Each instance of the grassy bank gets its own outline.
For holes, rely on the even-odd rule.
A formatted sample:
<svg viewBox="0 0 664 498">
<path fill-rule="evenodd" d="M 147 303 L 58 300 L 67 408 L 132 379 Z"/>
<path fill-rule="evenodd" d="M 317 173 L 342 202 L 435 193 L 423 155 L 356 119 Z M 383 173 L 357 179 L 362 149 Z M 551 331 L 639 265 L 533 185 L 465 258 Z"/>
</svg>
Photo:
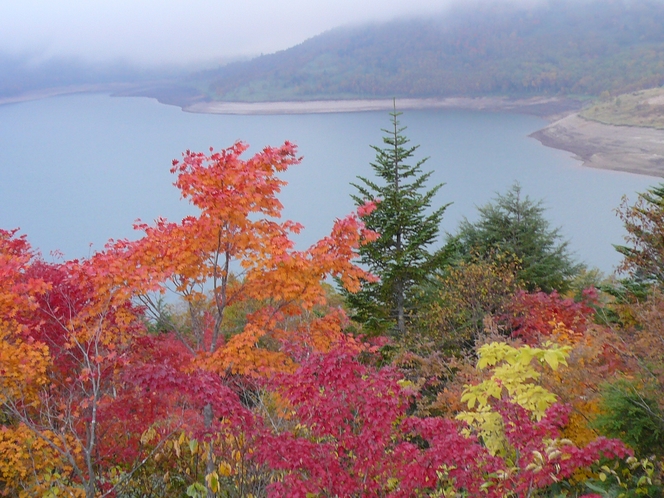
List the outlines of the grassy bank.
<svg viewBox="0 0 664 498">
<path fill-rule="evenodd" d="M 581 112 L 581 116 L 586 119 L 609 125 L 644 127 L 659 129 L 664 129 L 664 88 L 659 87 L 620 95 L 616 97 L 604 99 L 591 107 Z"/>
</svg>

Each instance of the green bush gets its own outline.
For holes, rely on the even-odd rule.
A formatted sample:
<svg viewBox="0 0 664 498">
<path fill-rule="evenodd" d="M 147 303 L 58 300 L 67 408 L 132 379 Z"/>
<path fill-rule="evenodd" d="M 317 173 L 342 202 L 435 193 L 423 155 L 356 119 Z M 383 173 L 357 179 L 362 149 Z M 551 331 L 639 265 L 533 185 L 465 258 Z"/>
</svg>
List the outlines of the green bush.
<svg viewBox="0 0 664 498">
<path fill-rule="evenodd" d="M 649 394 L 647 387 L 640 388 L 636 383 L 622 380 L 604 385 L 602 389 L 600 405 L 602 414 L 595 419 L 593 426 L 606 436 L 619 438 L 631 447 L 641 456 L 648 456 L 655 455 L 660 457 L 664 455 L 664 415 L 653 396 Z"/>
</svg>

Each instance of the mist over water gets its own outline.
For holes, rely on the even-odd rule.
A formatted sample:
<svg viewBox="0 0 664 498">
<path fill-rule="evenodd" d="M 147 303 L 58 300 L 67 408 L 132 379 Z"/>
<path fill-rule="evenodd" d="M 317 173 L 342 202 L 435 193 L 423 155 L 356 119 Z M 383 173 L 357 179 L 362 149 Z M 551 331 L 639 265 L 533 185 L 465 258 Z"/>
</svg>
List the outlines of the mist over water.
<svg viewBox="0 0 664 498">
<path fill-rule="evenodd" d="M 369 164 L 376 155 L 369 145 L 382 145 L 382 128 L 389 128 L 389 115 L 384 112 L 271 116 L 233 116 L 192 114 L 143 98 L 118 98 L 90 94 L 54 98 L 0 107 L 0 228 L 19 228 L 48 261 L 50 251 L 61 250 L 67 258 L 84 257 L 101 248 L 109 238 L 137 237 L 131 226 L 137 218 L 148 222 L 160 216 L 176 221 L 192 211 L 172 185 L 171 162 L 185 150 L 206 151 L 211 146 L 218 150 L 240 139 L 252 145 L 248 153 L 289 140 L 296 143 L 304 160 L 284 176 L 290 184 L 283 190 L 284 217 L 303 223 L 306 231 L 296 239 L 302 248 L 328 233 L 334 219 L 352 211 L 351 184 L 357 175 L 372 176 Z M 454 232 L 462 216 L 476 219 L 476 209 L 519 180 L 525 194 L 545 202 L 547 218 L 561 229 L 579 259 L 608 273 L 621 260 L 611 244 L 622 243 L 623 227 L 613 211 L 624 194 L 634 199 L 637 193 L 658 182 L 657 178 L 584 168 L 567 153 L 544 147 L 526 135 L 546 125 L 540 118 L 502 113 L 434 110 L 430 111 L 406 111 L 400 118 L 413 145 L 420 144 L 416 158 L 430 157 L 422 169 L 434 171 L 430 184 L 445 182 L 437 197 L 437 204 L 452 202 L 444 217 L 442 232 Z"/>
</svg>

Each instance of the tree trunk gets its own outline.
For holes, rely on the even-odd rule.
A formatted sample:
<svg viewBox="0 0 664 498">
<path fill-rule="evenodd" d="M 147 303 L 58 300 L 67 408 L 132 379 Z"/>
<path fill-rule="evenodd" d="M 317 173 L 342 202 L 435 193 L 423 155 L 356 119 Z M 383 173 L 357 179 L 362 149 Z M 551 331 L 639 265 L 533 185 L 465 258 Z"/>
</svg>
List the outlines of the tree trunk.
<svg viewBox="0 0 664 498">
<path fill-rule="evenodd" d="M 211 404 L 208 403 L 204 408 L 204 420 L 205 428 L 208 429 L 212 426 L 213 416 L 213 412 Z M 206 468 L 205 472 L 206 476 L 214 472 L 215 468 L 212 452 L 212 448 L 211 445 L 206 458 Z M 215 494 L 210 488 L 206 479 L 207 498 L 214 498 Z"/>
<path fill-rule="evenodd" d="M 396 300 L 397 322 L 397 329 L 400 336 L 403 337 L 405 334 L 405 309 L 404 311 L 405 303 L 403 284 L 400 280 L 396 286 Z"/>
</svg>

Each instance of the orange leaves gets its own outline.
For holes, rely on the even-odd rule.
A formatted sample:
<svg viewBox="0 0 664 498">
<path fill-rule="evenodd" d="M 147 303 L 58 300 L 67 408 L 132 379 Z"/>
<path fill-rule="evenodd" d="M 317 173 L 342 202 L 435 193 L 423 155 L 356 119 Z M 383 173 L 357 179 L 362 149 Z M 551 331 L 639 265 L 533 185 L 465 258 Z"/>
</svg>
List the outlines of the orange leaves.
<svg viewBox="0 0 664 498">
<path fill-rule="evenodd" d="M 337 276 L 349 289 L 358 289 L 360 280 L 373 278 L 353 264 L 357 249 L 363 242 L 376 239 L 377 235 L 365 229 L 357 214 L 336 221 L 331 234 L 307 250 L 296 250 L 290 236 L 303 228 L 300 224 L 290 221 L 280 221 L 282 206 L 277 197 L 285 182 L 276 176 L 299 161 L 294 144 L 287 142 L 280 147 L 265 149 L 247 160 L 240 157 L 248 148 L 243 142 L 209 155 L 187 151 L 181 161 L 174 161 L 172 171 L 178 175 L 175 183 L 182 195 L 201 211 L 175 224 L 159 219 L 155 226 L 137 225 L 146 235 L 135 242 L 120 241 L 112 245 L 99 258 L 100 263 L 119 265 L 125 287 L 140 295 L 167 285 L 187 302 L 190 328 L 177 334 L 193 352 L 204 353 L 206 364 L 215 371 L 248 374 L 267 368 L 291 369 L 292 361 L 280 348 L 291 339 L 293 330 L 285 322 L 325 303 L 327 295 L 322 283 L 330 276 Z M 248 314 L 240 329 L 227 326 L 230 307 L 240 307 L 249 302 L 258 312 Z M 296 334 L 303 343 L 315 348 L 328 348 L 331 338 L 320 335 L 314 325 L 308 338 L 302 329 Z M 369 204 L 360 208 L 361 213 L 369 213 L 376 206 Z M 212 324 L 202 318 L 204 313 L 212 313 L 214 319 Z"/>
<path fill-rule="evenodd" d="M 326 237 L 313 246 L 309 251 L 312 262 L 330 274 L 337 276 L 348 290 L 352 292 L 358 292 L 361 280 L 376 281 L 375 277 L 352 263 L 356 251 L 361 245 L 378 239 L 378 234 L 366 228 L 357 215 L 351 214 L 345 218 L 336 220 L 330 236 Z"/>
<path fill-rule="evenodd" d="M 36 391 L 45 384 L 46 369 L 49 363 L 49 353 L 47 347 L 27 336 L 28 329 L 21 321 L 22 317 L 36 307 L 36 299 L 39 294 L 45 292 L 48 286 L 43 280 L 31 278 L 26 274 L 32 262 L 33 256 L 25 237 L 15 237 L 16 231 L 0 231 L 0 403 L 17 396 L 26 396 L 32 403 L 36 402 Z"/>
<path fill-rule="evenodd" d="M 367 216 L 376 210 L 377 206 L 381 201 L 378 199 L 374 199 L 376 200 L 366 202 L 362 205 L 358 207 L 357 212 L 358 216 L 362 218 L 363 217 Z"/>
<path fill-rule="evenodd" d="M 280 216 L 282 206 L 276 197 L 284 183 L 274 175 L 297 162 L 294 145 L 287 143 L 279 148 L 267 148 L 246 162 L 239 157 L 248 147 L 238 142 L 234 146 L 209 156 L 187 151 L 182 162 L 175 162 L 172 171 L 179 174 L 175 184 L 182 192 L 183 197 L 189 199 L 200 211 L 199 216 L 186 218 L 180 223 L 169 223 L 161 218 L 153 228 L 140 223 L 136 227 L 145 231 L 145 237 L 133 243 L 121 242 L 113 245 L 107 253 L 123 263 L 125 280 L 139 293 L 154 290 L 153 285 L 170 278 L 175 280 L 178 293 L 185 293 L 194 285 L 205 283 L 209 279 L 222 279 L 228 277 L 227 263 L 234 260 L 247 270 L 265 265 L 267 259 L 293 249 L 288 234 L 300 232 L 301 226 L 291 222 L 279 223 L 273 219 Z"/>
<path fill-rule="evenodd" d="M 346 315 L 339 308 L 328 312 L 322 316 L 314 318 L 308 317 L 304 319 L 291 331 L 285 331 L 283 341 L 293 344 L 297 344 L 301 348 L 317 352 L 327 352 L 344 340 L 345 343 L 346 336 L 343 331 L 347 321 Z"/>
<path fill-rule="evenodd" d="M 25 273 L 33 259 L 33 254 L 25 236 L 15 237 L 17 230 L 0 230 L 0 314 L 5 318 L 15 318 L 18 313 L 35 307 L 34 297 L 47 289 L 48 285 L 41 280 L 26 277 Z"/>
<path fill-rule="evenodd" d="M 37 437 L 23 424 L 10 427 L 0 427 L 0 483 L 0 493 L 3 488 L 15 492 L 10 496 L 18 496 L 22 498 L 28 498 L 32 496 L 49 496 L 48 491 L 55 489 L 59 491 L 67 490 L 70 496 L 82 496 L 82 489 L 77 490 L 63 482 L 68 480 L 66 476 L 71 472 L 71 468 L 61 460 L 44 439 Z"/>
<path fill-rule="evenodd" d="M 5 419 L 12 428 L 22 428 L 31 437 L 17 442 L 22 460 L 31 473 L 26 496 L 41 496 L 51 489 L 64 490 L 74 481 L 81 486 L 95 489 L 95 477 L 83 463 L 85 456 L 93 460 L 100 458 L 99 440 L 94 428 L 99 426 L 100 407 L 109 396 L 115 396 L 123 387 L 116 382 L 118 369 L 130 343 L 144 328 L 137 318 L 136 310 L 128 300 L 131 291 L 122 286 L 121 264 L 103 252 L 89 260 L 50 264 L 33 257 L 26 246 L 21 254 L 6 249 L 10 240 L 6 237 L 0 245 L 1 287 L 6 298 L 0 308 L 0 399 Z M 41 469 L 31 442 L 47 443 L 46 469 Z M 64 472 L 61 461 L 66 461 L 70 468 Z"/>
<path fill-rule="evenodd" d="M 175 160 L 171 172 L 179 174 L 175 184 L 181 191 L 184 198 L 188 199 L 205 213 L 232 223 L 237 223 L 250 212 L 259 212 L 264 215 L 278 217 L 282 207 L 276 196 L 285 182 L 277 178 L 275 174 L 286 170 L 289 166 L 299 163 L 294 145 L 288 142 L 279 148 L 266 147 L 263 151 L 247 161 L 242 161 L 239 156 L 249 148 L 246 144 L 238 142 L 231 147 L 208 156 L 201 153 L 185 152 L 182 163 Z"/>
<path fill-rule="evenodd" d="M 291 235 L 303 229 L 298 223 L 280 220 L 282 206 L 277 197 L 284 184 L 276 175 L 299 162 L 294 145 L 287 143 L 277 148 L 267 148 L 245 161 L 240 157 L 247 147 L 240 143 L 211 155 L 188 152 L 173 167 L 181 194 L 200 211 L 175 223 L 160 218 L 152 225 L 137 223 L 136 228 L 144 232 L 141 239 L 112 241 L 90 258 L 53 265 L 35 261 L 25 238 L 0 230 L 0 400 L 18 427 L 33 435 L 33 440 L 45 441 L 54 433 L 49 460 L 64 469 L 59 461 L 73 455 L 69 476 L 92 494 L 100 483 L 81 462 L 87 458 L 97 466 L 117 458 L 126 464 L 141 451 L 132 426 L 178 417 L 163 410 L 175 406 L 196 411 L 212 403 L 218 417 L 225 409 L 218 396 L 224 378 L 247 378 L 295 371 L 298 361 L 313 351 L 327 351 L 343 340 L 344 312 L 328 306 L 325 279 L 335 274 L 350 288 L 358 288 L 360 279 L 372 278 L 352 263 L 359 245 L 375 238 L 355 214 L 336 221 L 331 234 L 307 250 L 296 250 Z M 138 299 L 160 319 L 159 330 L 182 346 L 176 353 L 155 347 L 157 358 L 138 354 L 142 343 L 150 343 L 132 300 Z M 177 292 L 185 309 L 181 316 L 163 315 L 147 295 L 167 289 Z M 39 462 L 24 461 L 30 446 L 17 440 L 4 444 L 0 436 L 0 456 L 12 451 L 6 444 L 15 444 L 16 467 L 30 470 L 35 486 L 40 478 Z M 127 443 L 120 457 L 112 448 Z M 1 472 L 15 483 L 23 477 Z M 359 210 L 367 213 L 373 208 L 369 204 Z"/>
<path fill-rule="evenodd" d="M 30 403 L 37 403 L 37 391 L 47 383 L 47 371 L 50 361 L 48 348 L 43 344 L 21 338 L 18 332 L 16 323 L 0 322 L 0 403 L 5 403 L 8 399 L 19 398 L 24 398 Z"/>
<path fill-rule="evenodd" d="M 92 496 L 103 485 L 96 469 L 111 461 L 132 462 L 143 449 L 135 439 L 135 425 L 177 419 L 178 415 L 164 411 L 177 405 L 183 416 L 213 406 L 215 417 L 227 417 L 219 392 L 235 395 L 221 380 L 255 377 L 295 371 L 298 361 L 313 351 L 327 351 L 343 340 L 344 312 L 328 305 L 325 279 L 335 275 L 352 290 L 371 277 L 352 263 L 359 245 L 377 236 L 366 229 L 356 213 L 336 221 L 331 234 L 307 250 L 297 250 L 290 236 L 303 228 L 298 223 L 280 220 L 282 206 L 277 196 L 285 183 L 276 175 L 299 162 L 294 145 L 287 142 L 279 148 L 267 148 L 247 160 L 240 158 L 247 148 L 242 142 L 210 155 L 188 152 L 173 167 L 178 189 L 200 212 L 175 223 L 160 218 L 152 225 L 136 223 L 143 236 L 135 241 L 110 241 L 104 249 L 89 258 L 53 265 L 34 260 L 27 241 L 13 232 L 0 231 L 0 402 L 16 424 L 24 424 L 35 437 L 44 441 L 53 432 L 53 460 L 66 459 L 71 466 L 70 477 Z M 140 345 L 166 337 L 182 346 L 176 353 L 154 347 L 158 358 L 139 354 Z M 179 315 L 151 293 L 174 291 L 185 309 Z M 153 316 L 159 339 L 147 335 L 136 300 Z M 120 456 L 113 448 L 126 442 Z M 371 212 L 372 204 L 360 208 L 361 213 Z"/>
</svg>

